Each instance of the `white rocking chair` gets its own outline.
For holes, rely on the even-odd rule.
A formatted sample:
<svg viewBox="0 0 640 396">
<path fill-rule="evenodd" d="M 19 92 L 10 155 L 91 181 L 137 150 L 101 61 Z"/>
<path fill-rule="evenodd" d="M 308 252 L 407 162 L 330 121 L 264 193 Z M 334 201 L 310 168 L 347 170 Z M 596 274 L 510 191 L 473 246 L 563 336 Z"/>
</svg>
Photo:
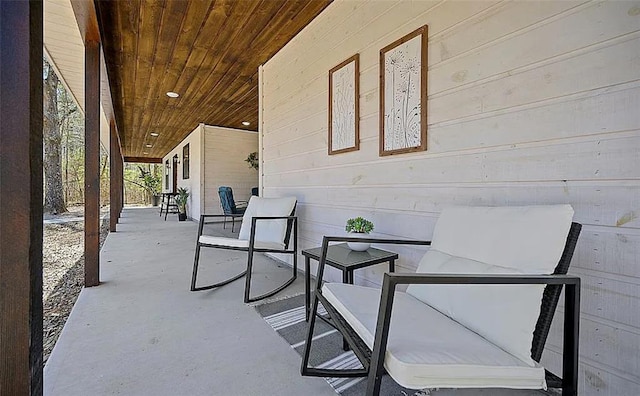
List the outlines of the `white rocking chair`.
<svg viewBox="0 0 640 396">
<path fill-rule="evenodd" d="M 242 217 L 242 223 L 238 238 L 215 237 L 203 234 L 203 228 L 206 219 L 221 217 L 230 215 L 201 215 L 196 245 L 191 285 L 191 291 L 198 291 L 207 290 L 223 286 L 236 280 L 246 275 L 244 298 L 245 303 L 254 302 L 272 296 L 285 288 L 295 281 L 297 274 L 297 218 L 294 214 L 297 202 L 295 197 L 273 198 L 264 198 L 252 196 Z M 244 251 L 248 253 L 246 270 L 230 278 L 207 286 L 196 286 L 197 276 L 201 247 L 209 248 Z M 293 270 L 291 278 L 277 288 L 256 297 L 250 297 L 251 278 L 253 262 L 253 257 L 255 252 L 292 254 L 293 258 Z"/>
</svg>

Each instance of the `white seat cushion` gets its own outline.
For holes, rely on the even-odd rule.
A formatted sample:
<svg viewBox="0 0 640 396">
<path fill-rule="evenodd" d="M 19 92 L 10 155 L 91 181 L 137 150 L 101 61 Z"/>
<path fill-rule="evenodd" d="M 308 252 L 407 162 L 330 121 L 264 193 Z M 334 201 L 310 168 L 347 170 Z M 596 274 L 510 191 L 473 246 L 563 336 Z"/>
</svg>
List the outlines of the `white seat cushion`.
<svg viewBox="0 0 640 396">
<path fill-rule="evenodd" d="M 239 234 L 238 239 L 243 240 L 249 240 L 251 231 L 252 217 L 268 217 L 266 216 L 279 217 L 288 216 L 292 213 L 297 201 L 295 197 L 267 198 L 252 196 L 243 216 L 242 224 Z M 286 235 L 287 220 L 259 220 L 256 224 L 256 230 L 255 239 L 263 242 L 284 243 L 284 239 Z"/>
<path fill-rule="evenodd" d="M 385 359 L 385 367 L 392 378 L 402 386 L 413 389 L 445 387 L 458 388 L 477 388 L 500 387 L 519 389 L 546 389 L 544 368 L 538 365 L 531 366 L 500 348 L 407 293 L 396 292 Z M 380 298 L 380 289 L 336 283 L 326 283 L 322 289 L 323 295 L 343 316 L 372 350 Z"/>
<path fill-rule="evenodd" d="M 508 207 L 454 207 L 443 210 L 434 230 L 431 247 L 419 264 L 417 273 L 483 274 L 487 275 L 506 274 L 552 274 L 560 259 L 573 218 L 573 209 L 567 204 L 546 206 Z M 411 285 L 406 289 L 408 293 L 464 325 L 530 365 L 535 365 L 530 356 L 533 333 L 539 314 L 544 285 L 481 285 L 473 286 Z"/>
<path fill-rule="evenodd" d="M 217 237 L 205 235 L 201 235 L 198 241 L 202 244 L 230 247 L 241 248 L 249 248 L 249 240 L 242 240 L 233 238 Z M 265 249 L 284 250 L 284 243 L 266 242 L 256 241 L 254 247 L 261 249 Z"/>
</svg>

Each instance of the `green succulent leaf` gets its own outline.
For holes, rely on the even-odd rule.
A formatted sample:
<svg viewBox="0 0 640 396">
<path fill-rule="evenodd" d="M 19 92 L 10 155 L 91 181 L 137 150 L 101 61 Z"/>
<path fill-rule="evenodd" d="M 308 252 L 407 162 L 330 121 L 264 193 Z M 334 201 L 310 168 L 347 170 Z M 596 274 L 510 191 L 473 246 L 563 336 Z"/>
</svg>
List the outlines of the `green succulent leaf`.
<svg viewBox="0 0 640 396">
<path fill-rule="evenodd" d="M 349 219 L 348 218 L 345 229 L 347 232 L 362 233 L 369 233 L 374 230 L 374 225 L 372 222 L 360 217 L 353 218 Z"/>
</svg>

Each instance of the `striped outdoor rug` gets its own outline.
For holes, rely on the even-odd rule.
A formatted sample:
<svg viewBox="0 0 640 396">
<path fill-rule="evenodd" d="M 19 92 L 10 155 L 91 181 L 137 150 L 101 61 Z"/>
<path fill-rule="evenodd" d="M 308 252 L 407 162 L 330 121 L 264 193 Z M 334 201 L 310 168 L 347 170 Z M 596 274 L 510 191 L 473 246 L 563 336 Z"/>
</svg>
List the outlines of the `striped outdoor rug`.
<svg viewBox="0 0 640 396">
<path fill-rule="evenodd" d="M 307 325 L 305 321 L 304 302 L 304 294 L 257 306 L 256 309 L 266 322 L 302 356 L 307 332 Z M 342 348 L 342 338 L 336 330 L 321 320 L 317 320 L 314 333 L 314 341 L 310 358 L 310 366 L 321 368 L 363 368 L 352 351 L 344 352 Z M 347 396 L 352 395 L 364 395 L 366 387 L 365 377 L 360 378 L 325 378 L 328 383 L 338 394 Z M 414 396 L 428 395 L 426 392 L 412 390 L 401 387 L 386 374 L 382 382 L 381 395 L 388 395 Z M 320 307 L 320 314 L 326 314 L 324 308 Z"/>
</svg>

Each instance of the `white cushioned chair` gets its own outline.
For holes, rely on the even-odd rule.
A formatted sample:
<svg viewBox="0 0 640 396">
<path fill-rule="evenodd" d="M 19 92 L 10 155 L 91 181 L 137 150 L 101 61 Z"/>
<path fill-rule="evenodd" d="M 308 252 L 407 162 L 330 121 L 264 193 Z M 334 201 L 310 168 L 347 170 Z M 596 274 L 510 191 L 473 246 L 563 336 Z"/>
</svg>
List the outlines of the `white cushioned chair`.
<svg viewBox="0 0 640 396">
<path fill-rule="evenodd" d="M 297 273 L 297 219 L 295 215 L 296 197 L 270 198 L 264 198 L 252 196 L 242 217 L 242 223 L 238 238 L 216 237 L 203 234 L 203 227 L 207 219 L 218 218 L 230 215 L 201 215 L 196 245 L 191 285 L 191 291 L 207 290 L 228 284 L 246 275 L 244 298 L 245 303 L 257 301 L 273 295 L 284 289 L 296 279 Z M 200 254 L 202 247 L 208 248 L 247 251 L 247 265 L 242 272 L 228 279 L 210 285 L 202 286 L 196 285 Z M 255 252 L 292 254 L 293 258 L 293 269 L 292 276 L 280 286 L 268 292 L 256 297 L 251 297 L 250 293 L 253 258 Z"/>
<path fill-rule="evenodd" d="M 546 389 L 548 380 L 553 387 L 562 387 L 564 396 L 577 393 L 578 318 L 579 306 L 579 278 L 566 275 L 581 227 L 572 221 L 573 209 L 568 205 L 521 207 L 454 207 L 443 210 L 434 229 L 432 241 L 368 239 L 369 243 L 431 245 L 418 266 L 416 274 L 384 274 L 382 289 L 336 283 L 322 283 L 326 251 L 330 242 L 357 240 L 353 238 L 325 237 L 317 277 L 317 284 L 301 370 L 303 375 L 330 377 L 368 376 L 367 395 L 379 394 L 383 367 L 398 384 L 411 389 L 440 388 L 491 388 Z M 322 303 L 336 328 L 340 331 L 363 365 L 363 369 L 337 371 L 308 367 L 309 357 L 318 303 Z M 566 284 L 564 357 L 562 379 L 545 371 L 539 362 L 561 290 Z M 406 293 L 394 290 L 399 284 L 409 284 Z"/>
</svg>

